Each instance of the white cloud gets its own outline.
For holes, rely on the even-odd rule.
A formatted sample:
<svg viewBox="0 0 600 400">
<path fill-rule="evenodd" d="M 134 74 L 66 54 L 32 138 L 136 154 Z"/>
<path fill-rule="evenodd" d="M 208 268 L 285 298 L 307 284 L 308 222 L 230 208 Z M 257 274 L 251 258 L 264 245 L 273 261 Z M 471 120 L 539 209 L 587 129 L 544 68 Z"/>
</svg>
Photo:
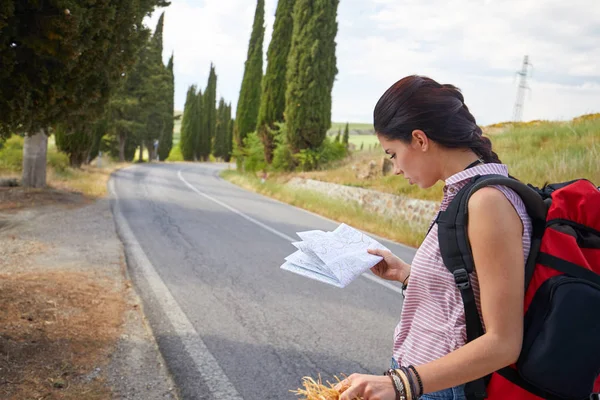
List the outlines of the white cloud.
<svg viewBox="0 0 600 400">
<path fill-rule="evenodd" d="M 592 0 L 443 0 L 342 0 L 339 7 L 339 30 L 337 38 L 338 75 L 333 90 L 333 120 L 371 122 L 372 109 L 378 98 L 391 84 L 407 74 L 428 75 L 437 80 L 457 85 L 463 90 L 467 103 L 481 124 L 511 119 L 517 89 L 514 77 L 521 64 L 524 55 L 529 55 L 533 66 L 533 75 L 530 80 L 531 94 L 526 96 L 524 119 L 565 119 L 587 112 L 600 112 L 600 26 L 600 2 Z M 252 0 L 174 0 L 166 10 L 165 31 L 165 57 L 175 50 L 176 106 L 182 109 L 187 87 L 194 82 L 205 87 L 210 61 L 214 62 L 217 69 L 219 94 L 235 105 L 240 87 L 256 2 Z M 266 16 L 265 54 L 271 36 L 276 0 L 266 0 Z M 155 24 L 158 14 L 148 24 Z"/>
</svg>

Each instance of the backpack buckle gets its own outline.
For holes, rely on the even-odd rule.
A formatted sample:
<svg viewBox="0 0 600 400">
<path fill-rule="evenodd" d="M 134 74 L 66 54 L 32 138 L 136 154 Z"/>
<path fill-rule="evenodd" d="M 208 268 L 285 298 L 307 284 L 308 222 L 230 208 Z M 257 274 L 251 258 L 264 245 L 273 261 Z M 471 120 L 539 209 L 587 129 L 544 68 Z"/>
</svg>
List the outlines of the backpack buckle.
<svg viewBox="0 0 600 400">
<path fill-rule="evenodd" d="M 471 287 L 468 273 L 466 269 L 462 268 L 461 269 L 455 270 L 453 273 L 454 279 L 457 287 L 461 290 L 465 290 L 470 288 Z"/>
</svg>

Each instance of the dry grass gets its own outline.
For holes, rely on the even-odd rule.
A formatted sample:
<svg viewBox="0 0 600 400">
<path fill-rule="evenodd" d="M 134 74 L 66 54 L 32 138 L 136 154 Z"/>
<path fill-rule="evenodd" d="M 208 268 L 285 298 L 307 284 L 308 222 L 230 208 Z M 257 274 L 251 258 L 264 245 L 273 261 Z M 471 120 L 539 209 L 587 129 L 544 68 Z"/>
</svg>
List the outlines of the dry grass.
<svg viewBox="0 0 600 400">
<path fill-rule="evenodd" d="M 51 168 L 48 169 L 47 183 L 49 187 L 61 190 L 82 193 L 87 197 L 92 199 L 106 196 L 107 192 L 107 185 L 111 173 L 129 164 L 123 163 L 116 163 L 105 161 L 105 164 L 100 168 L 90 165 L 84 165 L 79 169 L 69 168 L 62 172 L 56 171 Z"/>
<path fill-rule="evenodd" d="M 52 272 L 22 273 L 0 275 L 0 335 L 0 399 L 62 399 L 66 400 L 87 399 L 111 399 L 111 392 L 100 372 L 104 370 L 120 332 L 125 304 L 122 294 L 113 290 L 111 284 L 82 273 L 56 271 Z"/>
<path fill-rule="evenodd" d="M 303 387 L 296 390 L 290 391 L 298 396 L 304 396 L 299 399 L 301 400 L 339 400 L 340 393 L 334 388 L 341 380 L 335 376 L 336 382 L 332 383 L 328 381 L 324 384 L 320 376 L 316 381 L 310 377 L 304 377 L 302 380 Z M 362 398 L 356 398 L 353 400 L 362 400 Z"/>
</svg>

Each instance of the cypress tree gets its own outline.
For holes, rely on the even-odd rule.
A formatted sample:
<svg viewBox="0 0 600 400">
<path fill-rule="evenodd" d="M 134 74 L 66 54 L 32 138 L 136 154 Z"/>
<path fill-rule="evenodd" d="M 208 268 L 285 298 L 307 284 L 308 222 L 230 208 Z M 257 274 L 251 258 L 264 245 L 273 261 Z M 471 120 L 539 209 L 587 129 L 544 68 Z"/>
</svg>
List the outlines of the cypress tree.
<svg viewBox="0 0 600 400">
<path fill-rule="evenodd" d="M 192 121 L 195 117 L 196 86 L 192 84 L 188 89 L 183 113 L 181 126 L 180 149 L 184 160 L 189 161 L 193 161 L 195 152 L 195 139 L 192 130 Z"/>
<path fill-rule="evenodd" d="M 321 145 L 331 124 L 331 93 L 335 77 L 337 73 L 335 49 L 336 45 L 335 40 L 337 29 L 336 17 L 339 0 L 297 0 L 294 7 L 293 18 L 293 37 L 287 67 L 287 84 L 285 113 L 288 138 L 293 153 L 306 148 L 316 149 Z"/>
<path fill-rule="evenodd" d="M 209 148 L 203 148 L 203 154 L 206 154 L 206 158 L 212 151 L 212 143 L 215 137 L 216 121 L 216 96 L 217 78 L 214 67 L 211 62 L 210 71 L 207 86 L 204 93 L 202 110 L 203 112 L 203 128 L 201 134 L 207 136 L 207 140 L 203 139 L 204 146 Z"/>
<path fill-rule="evenodd" d="M 230 119 L 227 115 L 225 100 L 221 97 L 217 111 L 216 130 L 214 142 L 214 146 L 213 155 L 217 158 L 224 158 L 226 151 L 228 128 L 228 126 Z"/>
<path fill-rule="evenodd" d="M 276 11 L 272 37 L 267 54 L 267 70 L 262 82 L 262 90 L 260 107 L 258 116 L 257 131 L 264 145 L 265 159 L 269 165 L 272 161 L 274 146 L 273 131 L 276 127 L 275 122 L 284 122 L 286 83 L 287 60 L 289 55 L 293 30 L 293 20 L 292 16 L 295 0 L 279 0 Z"/>
<path fill-rule="evenodd" d="M 230 103 L 226 109 L 226 117 L 229 118 L 229 123 L 227 127 L 227 131 L 226 151 L 224 157 L 224 162 L 230 162 L 233 149 L 233 138 L 234 132 L 235 120 L 231 118 L 232 107 Z"/>
<path fill-rule="evenodd" d="M 140 94 L 140 103 L 144 110 L 145 114 L 146 128 L 142 133 L 140 144 L 145 144 L 148 149 L 149 157 L 149 161 L 156 159 L 155 141 L 160 141 L 173 118 L 173 112 L 168 110 L 173 97 L 169 95 L 171 81 L 169 72 L 162 62 L 164 13 L 160 17 L 153 35 L 147 48 L 147 55 L 146 59 L 140 59 L 140 63 L 143 62 L 146 64 L 142 67 L 142 81 L 143 89 Z"/>
<path fill-rule="evenodd" d="M 349 144 L 349 125 L 350 124 L 346 123 L 344 131 L 343 139 L 343 143 L 347 148 Z"/>
<path fill-rule="evenodd" d="M 334 141 L 335 143 L 339 143 L 340 142 L 341 134 L 341 128 L 339 129 Z"/>
<path fill-rule="evenodd" d="M 161 137 L 159 140 L 159 146 L 158 151 L 159 159 L 163 161 L 167 159 L 171 151 L 173 143 L 174 117 L 174 55 L 172 54 L 167 65 L 168 81 L 168 90 L 166 94 L 167 100 L 165 114 L 166 118 L 165 123 L 165 128 Z"/>
<path fill-rule="evenodd" d="M 77 168 L 81 166 L 86 160 L 92 145 L 93 135 L 92 137 L 94 124 L 84 123 L 79 123 L 76 127 L 71 123 L 68 127 L 61 123 L 54 128 L 55 142 L 58 150 L 65 153 L 69 156 L 70 165 Z"/>
<path fill-rule="evenodd" d="M 192 130 L 195 141 L 195 154 L 194 159 L 197 161 L 208 161 L 211 150 L 211 139 L 206 129 L 206 116 L 204 110 L 204 99 L 206 96 L 199 89 L 194 104 L 194 117 L 192 121 Z"/>
<path fill-rule="evenodd" d="M 237 107 L 235 129 L 236 140 L 239 146 L 243 146 L 243 140 L 248 134 L 256 129 L 260 102 L 262 73 L 264 29 L 264 0 L 258 0 L 254 18 L 253 26 L 249 44 L 247 58 L 239 97 Z"/>
</svg>

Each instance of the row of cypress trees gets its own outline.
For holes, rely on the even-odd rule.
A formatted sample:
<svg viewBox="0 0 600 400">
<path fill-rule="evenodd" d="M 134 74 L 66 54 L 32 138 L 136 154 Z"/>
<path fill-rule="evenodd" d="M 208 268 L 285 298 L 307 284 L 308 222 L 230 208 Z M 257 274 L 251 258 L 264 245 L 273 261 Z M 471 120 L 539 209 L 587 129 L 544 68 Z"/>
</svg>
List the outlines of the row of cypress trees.
<svg viewBox="0 0 600 400">
<path fill-rule="evenodd" d="M 331 125 L 331 93 L 337 72 L 335 51 L 337 30 L 337 11 L 339 0 L 278 0 L 272 37 L 267 54 L 267 67 L 265 76 L 262 75 L 262 52 L 264 33 L 264 0 L 257 0 L 257 4 L 236 114 L 235 131 L 236 144 L 240 148 L 244 146 L 244 140 L 249 133 L 256 131 L 263 142 L 266 162 L 271 164 L 275 147 L 274 138 L 278 123 L 285 122 L 288 146 L 293 154 L 305 149 L 316 149 L 322 144 Z"/>
<path fill-rule="evenodd" d="M 208 81 L 204 93 L 195 85 L 191 85 L 188 89 L 181 126 L 180 150 L 185 161 L 208 161 L 211 154 L 227 162 L 231 159 L 233 127 L 234 123 L 231 117 L 231 104 L 227 104 L 222 97 L 217 108 L 216 101 L 217 75 L 214 67 L 211 63 Z"/>
</svg>

